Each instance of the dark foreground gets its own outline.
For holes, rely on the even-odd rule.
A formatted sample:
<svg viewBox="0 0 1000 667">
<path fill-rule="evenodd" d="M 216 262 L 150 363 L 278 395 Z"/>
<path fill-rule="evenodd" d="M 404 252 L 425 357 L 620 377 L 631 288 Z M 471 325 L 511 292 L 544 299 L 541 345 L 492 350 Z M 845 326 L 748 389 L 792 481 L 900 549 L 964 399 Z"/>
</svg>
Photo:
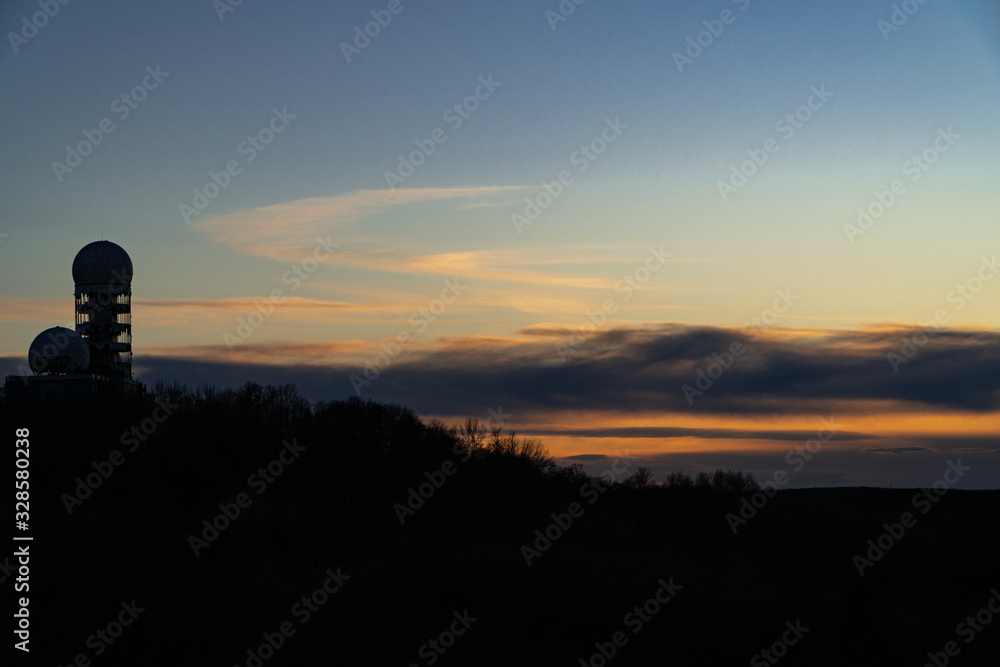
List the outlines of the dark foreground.
<svg viewBox="0 0 1000 667">
<path fill-rule="evenodd" d="M 663 487 L 619 474 L 615 485 L 550 465 L 543 451 L 524 439 L 423 425 L 406 409 L 354 401 L 311 407 L 288 390 L 249 386 L 238 392 L 160 394 L 171 414 L 149 403 L 94 415 L 62 409 L 40 413 L 3 411 L 4 487 L 14 478 L 15 427 L 30 428 L 30 530 L 30 556 L 29 591 L 17 592 L 17 544 L 4 537 L 0 575 L 7 605 L 4 654 L 33 665 L 666 665 L 991 665 L 1000 652 L 1000 493 L 950 490 L 941 497 L 916 490 L 830 489 L 779 492 L 734 533 L 726 515 L 739 513 L 743 492 L 723 487 Z M 30 595 L 30 663 L 13 647 L 18 598 Z M 13 521 L 12 490 L 0 502 L 4 516 Z"/>
</svg>

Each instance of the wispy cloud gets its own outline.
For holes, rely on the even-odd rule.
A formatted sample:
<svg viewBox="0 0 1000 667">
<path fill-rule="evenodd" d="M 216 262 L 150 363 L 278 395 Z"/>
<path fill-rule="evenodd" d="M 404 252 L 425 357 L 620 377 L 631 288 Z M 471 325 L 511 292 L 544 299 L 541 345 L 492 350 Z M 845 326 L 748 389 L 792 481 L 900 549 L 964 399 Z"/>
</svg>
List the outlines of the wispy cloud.
<svg viewBox="0 0 1000 667">
<path fill-rule="evenodd" d="M 314 249 L 317 237 L 335 236 L 343 234 L 356 224 L 389 208 L 424 202 L 458 200 L 463 204 L 487 203 L 496 196 L 507 195 L 522 188 L 510 186 L 377 190 L 366 190 L 330 197 L 305 199 L 206 218 L 192 226 L 207 234 L 217 242 L 245 253 L 285 261 L 299 261 Z"/>
<path fill-rule="evenodd" d="M 434 252 L 423 240 L 382 239 L 374 244 L 362 222 L 389 209 L 431 202 L 453 202 L 457 212 L 505 205 L 512 192 L 530 189 L 512 186 L 361 191 L 332 197 L 301 200 L 207 218 L 194 225 L 219 243 L 244 253 L 285 261 L 300 261 L 311 253 L 316 244 L 316 238 L 329 236 L 340 245 L 334 261 L 338 267 L 398 274 L 456 276 L 505 284 L 529 285 L 537 296 L 537 286 L 573 289 L 610 289 L 623 271 L 630 271 L 648 255 L 646 245 L 589 246 L 565 244 L 557 247 L 518 246 L 510 248 L 472 249 L 449 252 Z"/>
<path fill-rule="evenodd" d="M 72 301 L 64 299 L 36 300 L 9 298 L 0 300 L 0 322 L 50 321 L 73 317 Z"/>
</svg>

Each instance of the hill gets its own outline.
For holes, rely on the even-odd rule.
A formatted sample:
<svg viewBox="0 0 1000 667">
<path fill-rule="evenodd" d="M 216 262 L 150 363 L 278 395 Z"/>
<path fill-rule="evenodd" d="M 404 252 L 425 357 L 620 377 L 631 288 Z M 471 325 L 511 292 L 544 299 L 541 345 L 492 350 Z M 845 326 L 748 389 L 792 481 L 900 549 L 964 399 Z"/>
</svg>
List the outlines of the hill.
<svg viewBox="0 0 1000 667">
<path fill-rule="evenodd" d="M 458 427 L 423 423 L 407 408 L 356 400 L 309 405 L 290 387 L 248 385 L 237 391 L 159 386 L 147 400 L 101 412 L 69 409 L 0 414 L 12 449 L 15 428 L 29 428 L 31 497 L 30 594 L 32 660 L 54 664 L 320 665 L 350 663 L 441 665 L 768 665 L 923 665 L 931 659 L 987 665 L 1000 654 L 1000 569 L 1000 493 L 948 491 L 940 495 L 916 489 L 818 489 L 765 493 L 736 473 L 705 482 L 657 484 L 622 461 L 603 478 L 553 465 L 540 443 L 471 419 Z M 16 559 L 4 553 L 2 586 L 15 596 Z"/>
</svg>

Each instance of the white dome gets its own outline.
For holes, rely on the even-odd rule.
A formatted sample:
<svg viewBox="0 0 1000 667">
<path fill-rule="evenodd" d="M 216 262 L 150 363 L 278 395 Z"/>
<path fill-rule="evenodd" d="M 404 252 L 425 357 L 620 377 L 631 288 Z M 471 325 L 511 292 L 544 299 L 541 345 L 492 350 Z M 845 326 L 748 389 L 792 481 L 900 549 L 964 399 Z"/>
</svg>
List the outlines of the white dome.
<svg viewBox="0 0 1000 667">
<path fill-rule="evenodd" d="M 73 261 L 72 270 L 75 285 L 107 285 L 111 284 L 126 286 L 131 284 L 133 269 L 132 261 L 126 251 L 115 243 L 103 240 L 90 243 L 80 250 Z"/>
<path fill-rule="evenodd" d="M 62 327 L 54 327 L 41 332 L 33 341 L 29 349 L 29 365 L 35 374 L 66 374 L 83 372 L 88 368 L 90 361 L 89 345 L 75 331 Z"/>
</svg>

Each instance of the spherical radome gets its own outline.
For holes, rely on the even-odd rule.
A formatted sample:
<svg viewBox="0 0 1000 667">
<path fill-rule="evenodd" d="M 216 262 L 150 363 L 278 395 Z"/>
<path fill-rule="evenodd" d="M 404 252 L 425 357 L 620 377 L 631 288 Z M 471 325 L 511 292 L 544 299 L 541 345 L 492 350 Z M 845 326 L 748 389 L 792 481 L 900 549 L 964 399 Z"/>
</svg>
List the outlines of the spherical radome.
<svg viewBox="0 0 1000 667">
<path fill-rule="evenodd" d="M 89 345 L 73 330 L 62 327 L 54 327 L 41 332 L 33 341 L 29 349 L 29 365 L 35 374 L 67 374 L 84 372 L 89 367 L 90 361 Z"/>
<path fill-rule="evenodd" d="M 72 271 L 75 284 L 109 284 L 126 286 L 131 284 L 133 272 L 133 267 L 131 259 L 126 251 L 115 243 L 108 241 L 95 241 L 85 246 L 77 253 L 72 266 Z"/>
</svg>

